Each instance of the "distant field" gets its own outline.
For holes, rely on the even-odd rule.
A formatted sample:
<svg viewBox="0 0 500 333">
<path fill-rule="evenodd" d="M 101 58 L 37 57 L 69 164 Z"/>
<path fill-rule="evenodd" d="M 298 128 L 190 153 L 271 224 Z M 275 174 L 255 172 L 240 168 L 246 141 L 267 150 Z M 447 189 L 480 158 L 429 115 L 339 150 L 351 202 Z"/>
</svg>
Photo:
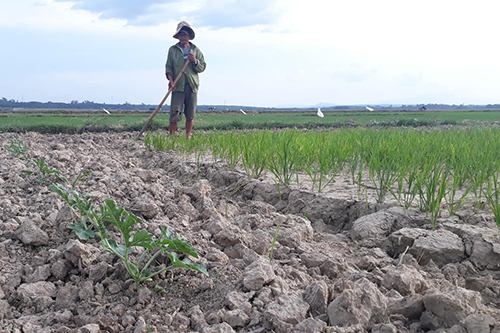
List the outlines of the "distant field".
<svg viewBox="0 0 500 333">
<path fill-rule="evenodd" d="M 324 111 L 325 118 L 316 117 L 316 112 L 249 112 L 245 115 L 240 113 L 199 112 L 195 121 L 195 129 L 237 129 L 252 128 L 297 127 L 309 128 L 322 127 L 340 127 L 349 119 L 354 121 L 355 125 L 363 126 L 377 124 L 384 126 L 429 126 L 445 124 L 461 125 L 464 120 L 487 122 L 500 121 L 500 110 L 490 111 L 441 111 L 407 112 L 384 111 L 376 112 L 360 111 L 356 112 L 340 111 Z M 22 113 L 12 112 L 0 113 L 0 132 L 17 131 L 34 131 L 54 133 L 73 133 L 84 130 L 92 131 L 123 130 L 140 130 L 152 112 L 123 112 L 108 114 L 96 112 L 78 113 L 55 111 L 53 112 Z M 152 125 L 156 128 L 168 127 L 168 113 L 163 111 L 155 117 Z"/>
</svg>

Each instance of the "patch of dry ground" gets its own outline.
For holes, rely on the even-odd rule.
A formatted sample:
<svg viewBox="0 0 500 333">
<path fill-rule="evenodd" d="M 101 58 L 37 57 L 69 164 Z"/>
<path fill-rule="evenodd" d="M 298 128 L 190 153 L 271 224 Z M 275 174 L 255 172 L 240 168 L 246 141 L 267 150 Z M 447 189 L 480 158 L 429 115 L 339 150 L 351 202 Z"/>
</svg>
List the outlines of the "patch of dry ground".
<svg viewBox="0 0 500 333">
<path fill-rule="evenodd" d="M 358 201 L 356 186 L 341 178 L 324 194 L 312 193 L 302 188 L 282 187 L 280 194 L 270 180 L 248 180 L 242 172 L 228 170 L 221 164 L 207 162 L 198 166 L 171 153 L 155 153 L 145 150 L 142 142 L 136 142 L 132 133 L 109 134 L 47 135 L 28 133 L 20 136 L 29 149 L 23 158 L 10 157 L 6 149 L 14 134 L 0 134 L 0 332 L 251 332 L 500 332 L 500 244 L 494 222 L 471 211 L 440 219 L 438 231 L 431 231 L 428 217 L 412 210 L 404 210 L 391 203 L 378 205 L 369 191 Z M 79 173 L 93 172 L 78 183 L 78 192 L 88 193 L 98 202 L 111 198 L 143 218 L 146 229 L 157 235 L 162 225 L 190 240 L 200 255 L 199 262 L 208 268 L 211 277 L 175 268 L 159 276 L 136 291 L 121 263 L 111 255 L 100 250 L 98 240 L 81 241 L 66 227 L 70 221 L 65 203 L 45 184 L 36 184 L 34 177 L 22 173 L 28 160 L 41 157 L 72 181 Z M 268 258 L 277 226 L 280 227 L 272 262 Z"/>
</svg>

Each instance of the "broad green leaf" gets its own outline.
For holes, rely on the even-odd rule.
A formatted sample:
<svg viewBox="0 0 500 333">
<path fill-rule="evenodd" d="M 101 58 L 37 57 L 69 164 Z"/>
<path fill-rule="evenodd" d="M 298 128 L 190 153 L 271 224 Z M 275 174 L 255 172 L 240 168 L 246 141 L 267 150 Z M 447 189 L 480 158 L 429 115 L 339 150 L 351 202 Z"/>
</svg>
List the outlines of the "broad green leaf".
<svg viewBox="0 0 500 333">
<path fill-rule="evenodd" d="M 86 240 L 95 236 L 95 232 L 91 230 L 87 229 L 86 229 L 80 224 L 74 223 L 76 224 L 69 225 L 68 228 L 72 229 L 79 238 L 83 240 Z"/>
<path fill-rule="evenodd" d="M 152 240 L 152 236 L 145 230 L 141 230 L 136 232 L 133 236 L 131 240 L 125 242 L 128 247 L 139 246 L 144 247 L 150 249 L 154 249 L 155 245 Z"/>
<path fill-rule="evenodd" d="M 190 255 L 196 258 L 199 258 L 195 250 L 191 244 L 181 238 L 172 238 L 172 234 L 166 229 L 162 228 L 162 238 L 158 239 L 157 242 L 158 246 L 164 251 L 169 250 L 176 251 Z"/>
<path fill-rule="evenodd" d="M 51 189 L 55 192 L 66 202 L 71 206 L 69 197 L 65 188 L 58 184 L 52 184 L 48 187 Z"/>
<path fill-rule="evenodd" d="M 190 268 L 190 269 L 195 270 L 207 276 L 209 276 L 209 274 L 207 270 L 203 265 L 199 264 L 193 262 L 187 258 L 186 258 L 182 260 L 183 263 Z"/>
<path fill-rule="evenodd" d="M 108 243 L 113 252 L 117 253 L 118 254 L 123 257 L 125 257 L 126 248 L 124 245 L 118 244 L 117 244 L 115 240 L 108 240 Z M 134 250 L 130 248 L 129 250 L 128 248 L 128 255 L 129 255 L 134 252 Z"/>
</svg>

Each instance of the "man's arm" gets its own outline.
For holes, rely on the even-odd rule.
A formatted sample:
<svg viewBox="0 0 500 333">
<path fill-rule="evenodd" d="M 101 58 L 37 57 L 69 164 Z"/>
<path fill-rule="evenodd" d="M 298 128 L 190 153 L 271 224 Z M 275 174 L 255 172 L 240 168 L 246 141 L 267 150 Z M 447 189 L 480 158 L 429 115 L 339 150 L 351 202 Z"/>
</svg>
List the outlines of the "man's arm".
<svg viewBox="0 0 500 333">
<path fill-rule="evenodd" d="M 173 74 L 173 58 L 171 54 L 172 49 L 170 47 L 168 54 L 166 63 L 165 68 L 166 75 L 167 79 L 169 82 L 169 89 L 173 88 L 173 81 L 174 83 Z"/>
<path fill-rule="evenodd" d="M 204 59 L 203 53 L 198 49 L 197 48 L 196 57 L 196 61 L 197 62 L 193 63 L 194 70 L 198 73 L 202 73 L 206 68 L 206 63 Z"/>
</svg>

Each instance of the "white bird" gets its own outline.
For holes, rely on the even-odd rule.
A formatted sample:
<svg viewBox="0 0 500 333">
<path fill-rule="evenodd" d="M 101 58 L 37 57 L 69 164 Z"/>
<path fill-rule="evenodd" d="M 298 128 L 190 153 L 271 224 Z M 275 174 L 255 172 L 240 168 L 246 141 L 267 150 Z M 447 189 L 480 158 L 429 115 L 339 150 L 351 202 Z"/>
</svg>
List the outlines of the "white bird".
<svg viewBox="0 0 500 333">
<path fill-rule="evenodd" d="M 317 115 L 318 116 L 322 118 L 324 117 L 324 115 L 321 110 L 322 109 L 318 108 Z"/>
<path fill-rule="evenodd" d="M 104 108 L 103 107 L 103 111 L 107 113 L 109 116 L 110 114 L 110 112 Z"/>
<path fill-rule="evenodd" d="M 246 114 L 246 112 L 241 109 L 240 108 L 240 112 L 244 114 L 245 116 Z"/>
<path fill-rule="evenodd" d="M 366 106 L 366 109 L 372 112 L 373 110 L 374 112 L 374 109 L 370 107 Z"/>
</svg>

